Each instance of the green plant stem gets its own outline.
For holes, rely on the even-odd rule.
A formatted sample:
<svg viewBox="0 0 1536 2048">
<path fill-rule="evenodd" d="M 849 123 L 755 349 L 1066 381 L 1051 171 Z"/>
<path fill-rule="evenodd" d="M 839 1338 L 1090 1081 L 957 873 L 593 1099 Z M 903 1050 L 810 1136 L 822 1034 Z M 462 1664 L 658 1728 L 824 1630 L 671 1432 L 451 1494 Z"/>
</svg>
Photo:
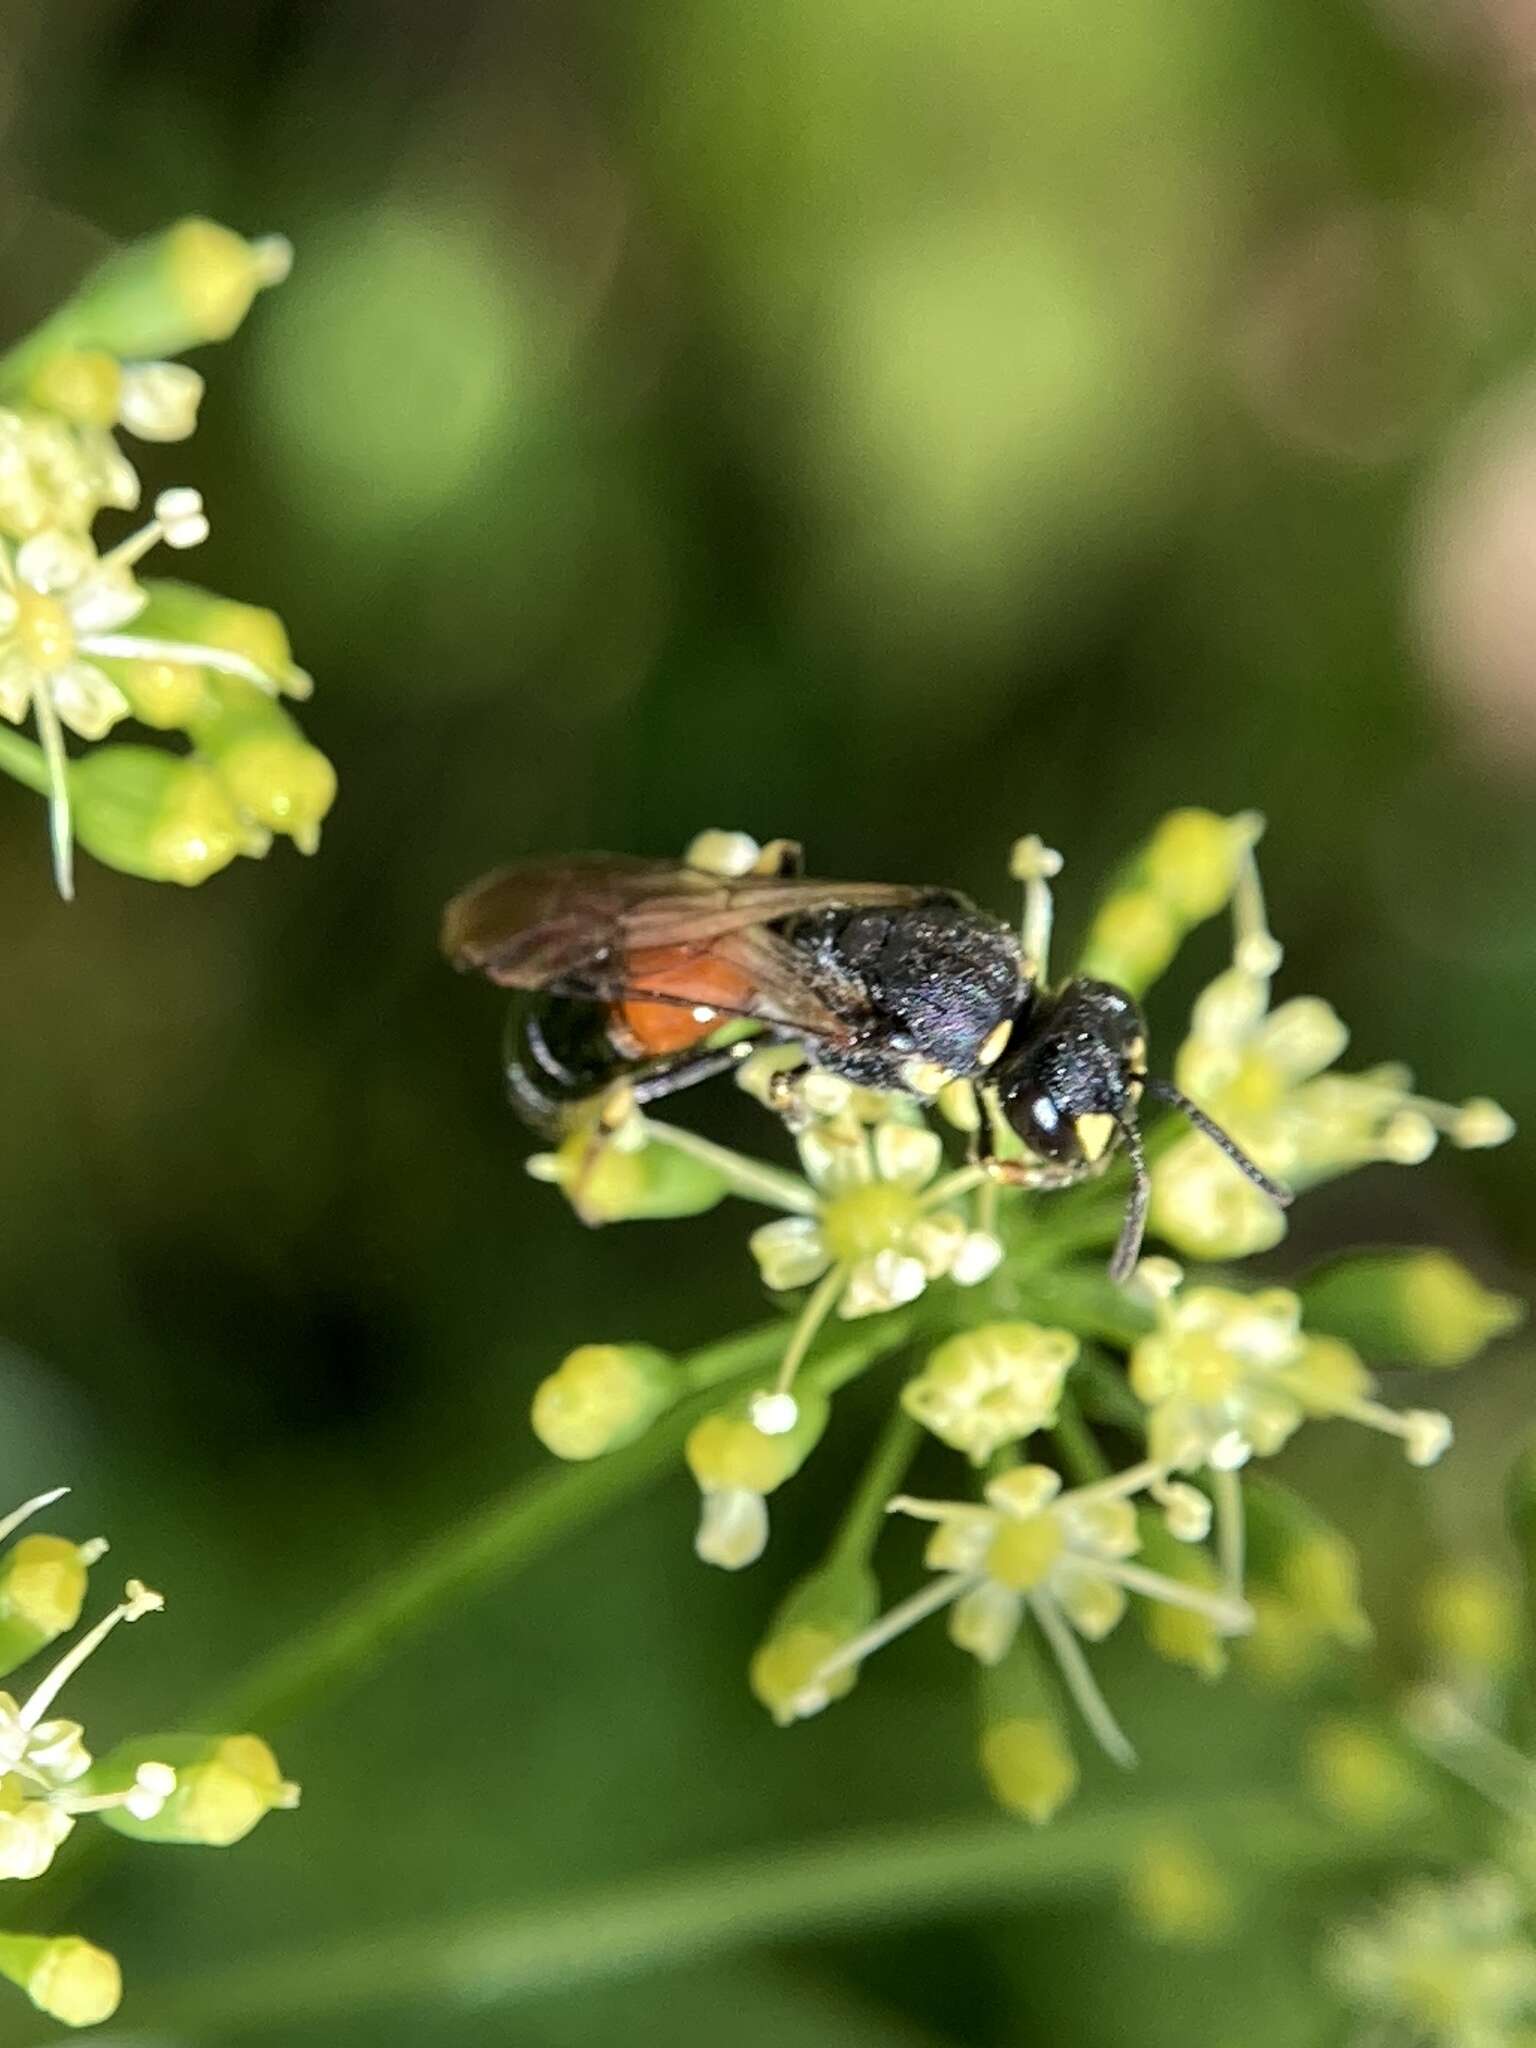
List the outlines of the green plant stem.
<svg viewBox="0 0 1536 2048">
<path fill-rule="evenodd" d="M 51 786 L 46 759 L 41 749 L 5 724 L 0 724 L 0 771 L 39 794 L 48 796 Z"/>
<path fill-rule="evenodd" d="M 829 1551 L 830 1562 L 866 1564 L 886 1519 L 886 1502 L 897 1492 L 916 1451 L 920 1434 L 919 1424 L 898 1405 L 891 1409 Z"/>
<path fill-rule="evenodd" d="M 989 1907 L 1019 1907 L 1088 1896 L 1118 1884 L 1138 1845 L 1166 1830 L 1192 1834 L 1216 1857 L 1241 1864 L 1246 1874 L 1294 1882 L 1316 1872 L 1377 1866 L 1405 1845 L 1402 1833 L 1351 1833 L 1306 1813 L 1293 1798 L 1252 1795 L 1202 1801 L 1114 1801 L 1036 1832 L 1003 1822 L 952 1822 L 850 1835 L 709 1862 L 600 1887 L 556 1902 L 424 1922 L 263 1958 L 136 2000 L 135 2026 L 199 2038 L 365 2009 L 409 2005 L 484 2009 L 605 1979 L 632 1977 L 784 1939 L 827 1936 Z M 1417 1840 L 1416 1853 L 1433 1854 L 1433 1845 Z"/>
<path fill-rule="evenodd" d="M 1082 1336 L 1103 1341 L 1127 1350 L 1154 1327 L 1151 1313 L 1114 1284 L 1100 1265 L 1080 1262 L 1046 1272 L 1003 1268 L 997 1279 L 1000 1292 L 1013 1283 L 1017 1309 L 1039 1321 L 1063 1325 Z"/>
<path fill-rule="evenodd" d="M 736 1196 L 782 1211 L 809 1216 L 816 1214 L 819 1197 L 804 1179 L 715 1143 L 685 1128 L 650 1118 L 642 1118 L 643 1127 L 651 1142 L 663 1144 L 717 1172 Z"/>
<path fill-rule="evenodd" d="M 361 1679 L 408 1636 L 439 1623 L 451 1602 L 527 1568 L 571 1531 L 591 1524 L 637 1492 L 675 1459 L 690 1427 L 714 1402 L 713 1389 L 776 1364 L 784 1339 L 783 1323 L 774 1322 L 697 1351 L 681 1363 L 691 1397 L 629 1448 L 584 1465 L 547 1468 L 508 1489 L 472 1516 L 450 1527 L 258 1664 L 196 1718 L 207 1726 L 273 1729 L 321 1693 Z M 915 1320 L 911 1314 L 892 1314 L 842 1338 L 815 1361 L 820 1384 L 837 1385 L 907 1340 Z"/>
<path fill-rule="evenodd" d="M 1070 1386 L 1063 1388 L 1052 1435 L 1063 1466 L 1068 1476 L 1077 1484 L 1091 1484 L 1109 1476 L 1110 1466 L 1087 1425 Z"/>
</svg>

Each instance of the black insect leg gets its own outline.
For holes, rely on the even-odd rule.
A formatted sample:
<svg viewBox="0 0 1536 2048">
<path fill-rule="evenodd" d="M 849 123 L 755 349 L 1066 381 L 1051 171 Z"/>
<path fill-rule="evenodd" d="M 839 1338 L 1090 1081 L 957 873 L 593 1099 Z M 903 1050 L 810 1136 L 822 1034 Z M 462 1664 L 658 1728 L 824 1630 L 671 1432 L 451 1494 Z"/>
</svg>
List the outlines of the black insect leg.
<svg viewBox="0 0 1536 2048">
<path fill-rule="evenodd" d="M 1107 1169 L 1113 1150 L 1109 1146 L 1097 1157 L 1065 1162 L 1000 1157 L 996 1151 L 995 1130 L 985 1104 L 978 1095 L 980 1122 L 970 1148 L 972 1162 L 983 1166 L 991 1177 L 999 1184 L 1032 1192 L 1044 1192 L 1061 1190 L 1098 1177 Z"/>
</svg>

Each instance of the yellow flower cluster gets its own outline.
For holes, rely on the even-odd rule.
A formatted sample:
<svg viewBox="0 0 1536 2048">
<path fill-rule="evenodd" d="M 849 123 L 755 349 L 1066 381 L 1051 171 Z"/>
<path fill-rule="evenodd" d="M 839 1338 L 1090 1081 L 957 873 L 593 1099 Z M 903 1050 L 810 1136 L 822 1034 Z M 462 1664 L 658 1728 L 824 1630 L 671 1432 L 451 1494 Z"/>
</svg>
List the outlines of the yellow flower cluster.
<svg viewBox="0 0 1536 2048">
<path fill-rule="evenodd" d="M 42 1877 L 82 1816 L 97 1816 L 117 1832 L 143 1840 L 225 1846 L 242 1838 L 268 1810 L 297 1804 L 298 1788 L 284 1780 L 271 1751 L 258 1736 L 169 1735 L 127 1742 L 100 1759 L 92 1756 L 81 1724 L 54 1712 L 64 1687 L 117 1627 L 161 1610 L 161 1595 L 130 1579 L 120 1602 L 70 1645 L 23 1697 L 0 1690 L 0 1881 Z M 6 1676 L 76 1627 L 86 1598 L 89 1570 L 107 1548 L 99 1539 L 79 1545 L 61 1537 L 34 1533 L 22 1538 L 0 1557 L 0 1676 Z M 40 2009 L 72 2027 L 97 2023 L 115 2011 L 122 1985 L 114 1958 L 76 1936 L 0 1935 L 0 1973 L 21 1987 Z M 62 1488 L 29 1501 L 0 1523 L 0 1542 L 64 1494 Z"/>
<path fill-rule="evenodd" d="M 56 884 L 70 898 L 76 842 L 112 868 L 149 879 L 194 885 L 242 854 L 259 858 L 279 833 L 312 852 L 335 793 L 335 773 L 279 701 L 310 694 L 277 615 L 173 581 L 140 580 L 135 569 L 152 548 L 191 549 L 209 533 L 200 496 L 184 486 L 159 493 L 147 524 L 103 554 L 90 532 L 99 512 L 136 506 L 140 484 L 114 433 L 173 443 L 193 433 L 203 386 L 197 371 L 166 358 L 233 332 L 258 290 L 285 276 L 290 253 L 279 237 L 251 243 L 208 221 L 189 220 L 118 253 L 84 279 L 66 304 L 0 356 L 0 721 L 35 728 L 36 746 L 0 726 L 0 769 L 48 798 Z M 155 732 L 182 732 L 192 744 L 187 754 L 117 742 L 71 761 L 66 733 L 95 746 L 131 717 Z"/>
<path fill-rule="evenodd" d="M 1071 1709 L 1109 1755 L 1128 1763 L 1133 1751 L 1091 1668 L 1090 1650 L 1132 1616 L 1154 1654 L 1215 1680 L 1236 1640 L 1253 1675 L 1291 1686 L 1371 1641 L 1353 1549 L 1313 1510 L 1272 1479 L 1247 1476 L 1312 1421 L 1347 1419 L 1397 1438 L 1412 1466 L 1432 1465 L 1451 1444 L 1451 1424 L 1436 1407 L 1391 1408 L 1378 1398 L 1375 1365 L 1459 1366 L 1518 1319 L 1519 1303 L 1487 1291 L 1446 1254 L 1373 1252 L 1337 1260 L 1294 1288 L 1184 1272 L 1164 1255 L 1143 1258 L 1123 1284 L 1103 1259 L 1123 1238 L 1117 1150 L 1083 1144 L 1082 1171 L 1039 1174 L 1013 1131 L 1004 1186 L 978 1155 L 977 1132 L 1000 1108 L 985 1069 L 904 1095 L 879 1095 L 819 1068 L 794 1044 L 761 1043 L 736 1019 L 717 1043 L 743 1090 L 786 1122 L 800 1171 L 748 1157 L 642 1111 L 622 1075 L 532 1164 L 590 1223 L 699 1213 L 733 1196 L 778 1212 L 747 1240 L 768 1295 L 795 1298 L 781 1332 L 733 1340 L 681 1363 L 638 1343 L 580 1346 L 537 1391 L 533 1426 L 557 1456 L 598 1458 L 662 1429 L 674 1433 L 700 1494 L 696 1555 L 732 1572 L 756 1563 L 770 1543 L 769 1504 L 817 1451 L 844 1383 L 903 1353 L 886 1421 L 825 1553 L 781 1602 L 750 1665 L 751 1689 L 781 1726 L 815 1714 L 849 1694 L 870 1655 L 941 1610 L 982 1691 L 979 1764 L 1000 1805 L 1038 1824 L 1054 1814 L 1078 1783 Z M 1148 1130 L 1152 1232 L 1194 1256 L 1232 1258 L 1276 1242 L 1284 1212 L 1220 1147 L 1225 1129 L 1263 1170 L 1299 1188 L 1376 1157 L 1423 1157 L 1441 1132 L 1463 1145 L 1499 1142 L 1510 1121 L 1488 1101 L 1450 1109 L 1413 1095 L 1399 1070 L 1332 1075 L 1345 1036 L 1329 1006 L 1307 996 L 1270 1006 L 1281 951 L 1269 930 L 1254 856 L 1261 820 L 1185 809 L 1166 820 L 1125 867 L 1091 931 L 1082 968 L 1140 994 L 1194 923 L 1231 904 L 1232 964 L 1199 998 L 1167 1100 L 1196 1126 L 1190 1134 Z M 1171 1939 L 1211 1939 L 1228 1917 L 1220 1876 L 1180 1844 L 1151 1845 L 1130 1889 L 1137 1917 Z M 1016 842 L 1011 864 L 1024 896 L 1019 945 L 1030 985 L 1048 990 L 1055 853 L 1032 835 Z M 927 1525 L 928 1582 L 882 1611 L 874 1549 L 890 1515 Z M 715 874 L 745 875 L 773 856 L 743 833 L 700 834 L 686 858 Z M 907 1492 L 907 1470 L 923 1444 L 960 1461 L 953 1499 Z M 1487 1625 L 1475 1602 L 1461 1596 L 1443 1611 L 1470 1644 Z M 1144 1111 L 1160 1091 L 1138 1038 L 1129 1079 Z M 1358 1744 L 1330 1750 L 1338 1782 L 1363 1780 Z M 1128 1439 L 1138 1447 L 1116 1470 L 1105 1447 Z"/>
</svg>

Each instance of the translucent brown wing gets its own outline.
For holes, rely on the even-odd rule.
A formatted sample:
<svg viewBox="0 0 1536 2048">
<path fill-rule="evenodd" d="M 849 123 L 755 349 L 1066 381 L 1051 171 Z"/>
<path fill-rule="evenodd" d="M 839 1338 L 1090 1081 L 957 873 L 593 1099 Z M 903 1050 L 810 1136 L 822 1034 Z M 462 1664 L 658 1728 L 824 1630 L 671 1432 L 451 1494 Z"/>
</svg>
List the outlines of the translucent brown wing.
<svg viewBox="0 0 1536 2048">
<path fill-rule="evenodd" d="M 443 950 L 460 969 L 478 969 L 500 985 L 539 990 L 570 980 L 622 982 L 628 956 L 656 949 L 708 950 L 730 934 L 743 933 L 795 913 L 831 907 L 907 905 L 932 897 L 936 891 L 902 885 L 834 882 L 755 875 L 726 880 L 674 863 L 647 862 L 619 856 L 597 855 L 501 869 L 472 885 L 447 905 L 442 928 Z"/>
</svg>

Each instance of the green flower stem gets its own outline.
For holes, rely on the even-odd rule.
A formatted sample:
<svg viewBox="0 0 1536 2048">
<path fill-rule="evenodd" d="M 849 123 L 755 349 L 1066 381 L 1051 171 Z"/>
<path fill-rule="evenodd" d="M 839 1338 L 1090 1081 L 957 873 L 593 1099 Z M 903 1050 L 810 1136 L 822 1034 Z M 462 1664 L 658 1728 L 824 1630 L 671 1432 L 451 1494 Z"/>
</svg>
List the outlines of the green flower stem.
<svg viewBox="0 0 1536 2048">
<path fill-rule="evenodd" d="M 372 2008 L 396 2010 L 403 2004 L 474 2011 L 747 1950 L 768 1942 L 846 1934 L 987 1907 L 1015 1909 L 1094 1896 L 1120 1884 L 1139 1844 L 1165 1833 L 1192 1834 L 1214 1857 L 1288 1886 L 1319 1872 L 1382 1867 L 1408 1844 L 1405 1831 L 1352 1833 L 1308 1815 L 1294 1799 L 1252 1795 L 1209 1800 L 1129 1801 L 1123 1797 L 1034 1831 L 999 1821 L 937 1823 L 849 1835 L 707 1862 L 602 1887 L 554 1902 L 426 1922 L 259 1959 L 136 1999 L 136 2027 L 204 2039 Z M 1441 1845 L 1414 1839 L 1415 1855 L 1432 1856 Z"/>
<path fill-rule="evenodd" d="M 1095 1349 L 1086 1348 L 1072 1369 L 1071 1380 L 1086 1411 L 1096 1420 L 1139 1437 L 1146 1435 L 1146 1413 L 1132 1391 L 1121 1366 Z"/>
<path fill-rule="evenodd" d="M 701 1349 L 681 1363 L 692 1396 L 630 1447 L 582 1466 L 546 1468 L 513 1486 L 466 1520 L 452 1526 L 261 1662 L 197 1717 L 211 1726 L 258 1726 L 267 1733 L 322 1694 L 364 1677 L 404 1639 L 439 1622 L 452 1601 L 524 1570 L 570 1532 L 588 1526 L 638 1492 L 674 1461 L 693 1422 L 715 1405 L 714 1389 L 775 1365 L 783 1343 L 783 1324 L 777 1321 Z M 863 1330 L 843 1337 L 814 1362 L 819 1385 L 837 1385 L 907 1341 L 918 1319 L 908 1312 L 873 1319 Z"/>
<path fill-rule="evenodd" d="M 898 1491 L 917 1449 L 921 1434 L 920 1425 L 898 1405 L 889 1414 L 829 1550 L 829 1564 L 866 1564 L 886 1520 L 886 1503 Z"/>
<path fill-rule="evenodd" d="M 48 796 L 51 787 L 46 759 L 41 749 L 5 724 L 0 724 L 0 771 L 39 794 Z"/>
<path fill-rule="evenodd" d="M 1077 1484 L 1091 1484 L 1110 1476 L 1111 1468 L 1086 1423 L 1070 1386 L 1062 1389 L 1052 1435 L 1062 1463 L 1068 1476 Z"/>
<path fill-rule="evenodd" d="M 782 1394 L 789 1390 L 807 1353 L 846 1286 L 847 1268 L 835 1263 L 816 1285 L 806 1299 L 795 1324 L 775 1376 L 774 1392 Z M 823 1391 L 830 1392 L 845 1382 L 849 1374 L 828 1381 L 824 1366 L 816 1381 Z"/>
<path fill-rule="evenodd" d="M 716 1171 L 738 1197 L 784 1211 L 805 1215 L 815 1215 L 819 1203 L 815 1192 L 803 1179 L 714 1143 L 682 1127 L 644 1117 L 642 1125 L 650 1141 L 663 1144 Z"/>
<path fill-rule="evenodd" d="M 1005 1266 L 995 1285 L 1005 1291 L 1009 1280 L 1017 1281 L 1015 1309 L 1043 1323 L 1064 1325 L 1080 1336 L 1103 1341 L 1117 1348 L 1128 1349 L 1153 1328 L 1152 1312 L 1114 1284 L 1100 1264 L 1079 1263 L 1044 1272 Z"/>
</svg>

